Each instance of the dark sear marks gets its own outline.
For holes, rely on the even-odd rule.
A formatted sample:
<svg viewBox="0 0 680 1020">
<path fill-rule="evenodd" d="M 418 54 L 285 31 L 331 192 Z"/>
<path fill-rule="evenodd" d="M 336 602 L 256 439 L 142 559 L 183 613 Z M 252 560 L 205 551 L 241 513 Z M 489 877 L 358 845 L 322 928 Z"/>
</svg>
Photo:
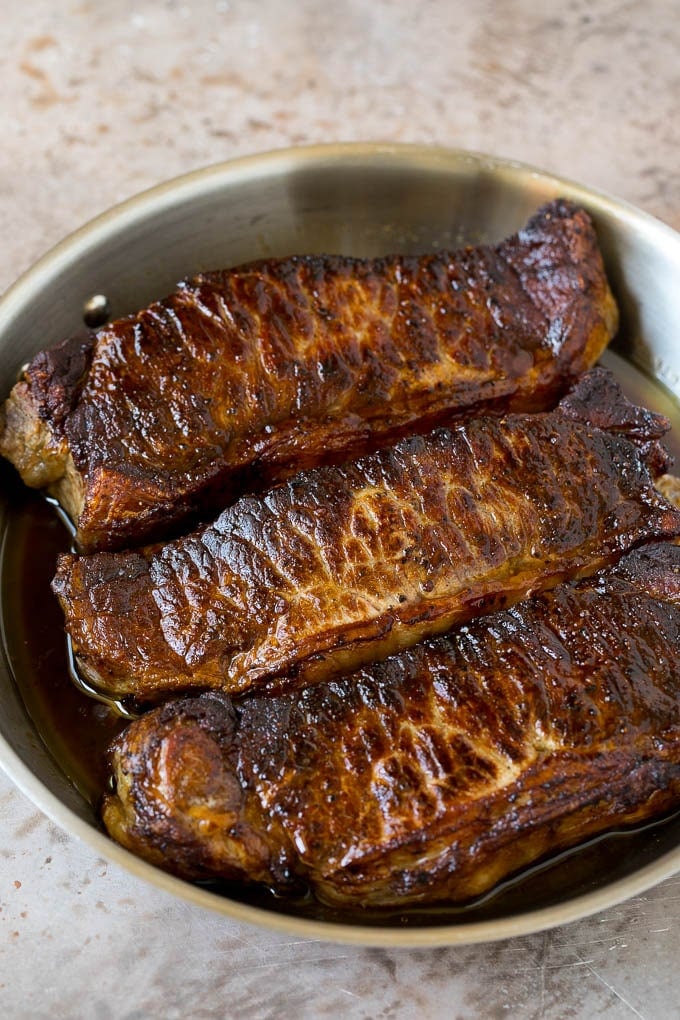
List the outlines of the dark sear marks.
<svg viewBox="0 0 680 1020">
<path fill-rule="evenodd" d="M 315 465 L 345 459 L 467 412 L 548 409 L 580 373 L 594 364 L 616 331 L 618 317 L 591 222 L 585 211 L 559 199 L 540 210 L 520 233 L 496 245 L 421 256 L 392 256 L 376 259 L 318 256 L 273 259 L 221 272 L 205 273 L 184 282 L 172 296 L 95 332 L 72 338 L 35 356 L 0 412 L 0 452 L 15 464 L 28 486 L 48 487 L 73 517 L 80 551 L 131 546 L 179 531 L 191 516 L 210 517 L 255 485 L 264 486 Z"/>
<path fill-rule="evenodd" d="M 177 691 L 210 687 L 234 694 L 260 689 L 272 693 L 339 675 L 470 619 L 611 563 L 633 545 L 680 533 L 680 514 L 655 490 L 651 476 L 665 469 L 666 457 L 658 442 L 669 422 L 629 403 L 607 371 L 598 369 L 585 376 L 554 412 L 481 419 L 407 440 L 354 462 L 304 473 L 261 496 L 244 497 L 211 524 L 173 542 L 132 552 L 60 557 L 54 588 L 61 601 L 79 667 L 89 680 L 108 693 L 150 700 Z"/>
<path fill-rule="evenodd" d="M 606 573 L 565 585 L 373 665 L 349 677 L 275 698 L 249 696 L 235 703 L 217 692 L 172 702 L 143 716 L 118 738 L 111 752 L 116 791 L 105 799 L 103 817 L 111 836 L 143 857 L 184 877 L 259 881 L 284 894 L 303 878 L 321 900 L 340 905 L 384 907 L 469 900 L 542 856 L 570 847 L 610 828 L 643 821 L 680 803 L 680 548 L 665 542 L 630 553 Z"/>
</svg>

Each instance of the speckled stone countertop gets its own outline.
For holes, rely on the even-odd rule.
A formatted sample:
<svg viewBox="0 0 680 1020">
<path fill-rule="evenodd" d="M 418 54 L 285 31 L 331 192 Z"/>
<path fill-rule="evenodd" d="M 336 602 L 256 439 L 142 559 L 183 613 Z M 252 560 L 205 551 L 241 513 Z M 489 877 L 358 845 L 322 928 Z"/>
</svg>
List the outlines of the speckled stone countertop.
<svg viewBox="0 0 680 1020">
<path fill-rule="evenodd" d="M 680 229 L 680 20 L 677 0 L 536 2 L 352 0 L 344 4 L 275 0 L 105 0 L 26 0 L 4 5 L 0 26 L 2 69 L 0 173 L 0 290 L 8 285 L 42 253 L 89 218 L 137 191 L 182 172 L 227 158 L 293 144 L 347 140 L 422 142 L 473 149 L 526 162 L 617 195 Z M 414 951 L 363 949 L 277 935 L 203 912 L 108 865 L 49 821 L 0 773 L 0 1016 L 14 1018 L 137 1020 L 145 1018 L 469 1017 L 676 1018 L 680 979 L 676 959 L 680 904 L 680 876 L 618 907 L 560 929 L 490 945 Z"/>
</svg>

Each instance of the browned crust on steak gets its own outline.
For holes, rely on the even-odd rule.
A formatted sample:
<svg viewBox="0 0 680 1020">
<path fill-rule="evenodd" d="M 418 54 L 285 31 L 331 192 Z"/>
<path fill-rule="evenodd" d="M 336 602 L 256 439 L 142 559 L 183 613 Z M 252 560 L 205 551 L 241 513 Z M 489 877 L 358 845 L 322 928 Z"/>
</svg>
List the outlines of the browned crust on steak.
<svg viewBox="0 0 680 1020">
<path fill-rule="evenodd" d="M 652 818 L 680 805 L 680 547 L 665 543 L 634 551 L 607 573 L 558 588 L 369 667 L 348 678 L 276 698 L 246 697 L 236 706 L 215 692 L 173 703 L 144 715 L 118 738 L 111 752 L 117 791 L 104 799 L 103 818 L 111 835 L 135 853 L 188 878 L 242 878 L 285 892 L 292 876 L 304 877 L 321 899 L 341 905 L 398 906 L 469 900 L 529 863 L 611 829 Z"/>
<path fill-rule="evenodd" d="M 314 683 L 392 653 L 430 635 L 573 577 L 594 572 L 640 542 L 680 534 L 680 514 L 655 489 L 640 450 L 656 464 L 663 461 L 657 440 L 668 421 L 629 404 L 608 372 L 598 368 L 585 377 L 554 412 L 481 419 L 407 440 L 354 462 L 305 472 L 261 496 L 242 498 L 217 520 L 174 542 L 133 552 L 60 557 L 55 584 L 80 668 L 90 681 L 109 693 L 148 699 L 189 688 L 210 687 L 233 693 Z M 596 427 L 588 418 L 607 422 L 607 432 Z"/>
<path fill-rule="evenodd" d="M 424 429 L 467 410 L 548 408 L 578 374 L 593 365 L 617 328 L 617 311 L 588 214 L 565 201 L 554 201 L 537 213 L 520 233 L 498 245 L 423 256 L 392 256 L 373 260 L 328 256 L 274 259 L 231 270 L 198 275 L 169 297 L 87 336 L 72 338 L 37 356 L 10 397 L 0 429 L 0 452 L 14 462 L 28 485 L 46 486 L 65 503 L 77 526 L 77 540 L 82 551 L 130 545 L 162 535 L 198 509 L 225 506 L 256 480 L 277 481 L 304 467 L 360 453 L 415 428 Z"/>
</svg>

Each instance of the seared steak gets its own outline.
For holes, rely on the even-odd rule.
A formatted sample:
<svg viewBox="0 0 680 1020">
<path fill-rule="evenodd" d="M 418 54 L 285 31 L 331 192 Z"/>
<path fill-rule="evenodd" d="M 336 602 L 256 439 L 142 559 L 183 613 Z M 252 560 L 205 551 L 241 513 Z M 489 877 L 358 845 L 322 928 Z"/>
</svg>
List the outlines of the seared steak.
<svg viewBox="0 0 680 1020">
<path fill-rule="evenodd" d="M 106 796 L 102 815 L 110 835 L 139 855 L 183 877 L 253 880 L 285 893 L 295 878 L 307 880 L 320 899 L 346 905 L 399 906 L 471 899 L 528 863 L 613 828 L 648 819 L 680 804 L 680 550 L 666 542 L 634 551 L 606 573 L 558 588 L 397 655 L 347 678 L 274 698 L 250 696 L 236 704 L 214 692 L 166 704 L 128 726 L 111 751 L 116 793 Z"/>
<path fill-rule="evenodd" d="M 80 550 L 121 548 L 166 535 L 196 510 L 221 509 L 255 483 L 279 481 L 301 468 L 362 453 L 416 429 L 425 430 L 467 409 L 547 409 L 574 379 L 595 362 L 617 327 L 617 312 L 588 215 L 565 201 L 555 201 L 536 214 L 519 234 L 498 245 L 422 256 L 369 259 L 317 256 L 268 260 L 232 270 L 201 274 L 186 282 L 171 296 L 93 333 L 67 340 L 35 357 L 0 413 L 0 452 L 16 465 L 27 485 L 49 488 L 75 521 Z"/>
<path fill-rule="evenodd" d="M 596 368 L 552 412 L 479 419 L 423 437 L 412 437 L 351 463 L 305 471 L 263 495 L 241 498 L 213 522 L 174 542 L 127 552 L 61 556 L 54 582 L 81 671 L 105 692 L 147 699 L 190 688 L 213 687 L 236 695 L 252 688 L 274 692 L 323 680 L 416 643 L 421 639 L 576 576 L 592 573 L 643 541 L 680 534 L 680 514 L 654 489 L 647 464 L 658 474 L 667 464 L 658 438 L 668 426 L 667 420 L 629 404 L 608 372 Z"/>
</svg>

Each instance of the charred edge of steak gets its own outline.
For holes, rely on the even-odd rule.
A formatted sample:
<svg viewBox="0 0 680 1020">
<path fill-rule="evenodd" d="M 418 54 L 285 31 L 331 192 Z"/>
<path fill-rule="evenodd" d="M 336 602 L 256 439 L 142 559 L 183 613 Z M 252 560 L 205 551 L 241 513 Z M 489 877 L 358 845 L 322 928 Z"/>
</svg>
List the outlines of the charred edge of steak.
<svg viewBox="0 0 680 1020">
<path fill-rule="evenodd" d="M 208 879 L 218 874 L 224 880 L 268 882 L 280 871 L 265 834 L 248 821 L 247 791 L 242 788 L 237 772 L 237 723 L 234 708 L 227 700 L 210 694 L 169 704 L 145 715 L 119 736 L 108 752 L 115 778 L 116 794 L 105 796 L 101 813 L 108 832 L 121 844 L 146 860 L 187 879 Z"/>
<path fill-rule="evenodd" d="M 84 496 L 84 480 L 75 463 L 65 430 L 65 422 L 77 403 L 91 363 L 95 335 L 89 332 L 75 335 L 37 354 L 27 367 L 5 403 L 0 409 L 0 453 L 16 467 L 25 484 L 34 488 L 49 488 L 73 520 L 77 520 L 82 511 Z"/>
<path fill-rule="evenodd" d="M 630 401 L 623 393 L 620 386 L 610 371 L 602 367 L 596 367 L 583 375 L 557 405 L 561 412 L 575 420 L 585 421 L 602 430 L 623 435 L 638 447 L 654 478 L 666 473 L 672 463 L 672 458 L 666 449 L 659 441 L 672 427 L 667 417 Z"/>
</svg>

